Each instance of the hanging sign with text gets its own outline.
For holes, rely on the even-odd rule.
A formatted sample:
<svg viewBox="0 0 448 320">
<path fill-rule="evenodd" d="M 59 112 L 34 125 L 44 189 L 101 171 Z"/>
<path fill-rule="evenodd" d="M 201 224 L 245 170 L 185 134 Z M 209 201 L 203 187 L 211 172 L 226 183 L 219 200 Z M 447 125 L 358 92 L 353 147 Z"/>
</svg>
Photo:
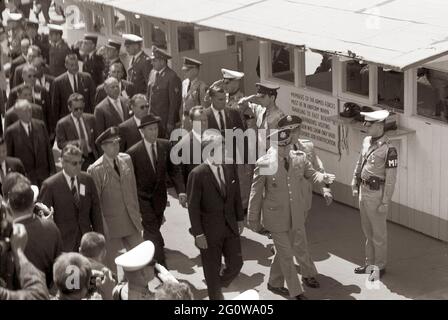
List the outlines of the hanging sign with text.
<svg viewBox="0 0 448 320">
<path fill-rule="evenodd" d="M 337 99 L 331 96 L 324 95 L 306 90 L 293 89 L 290 93 L 289 97 L 292 114 L 295 114 L 302 118 L 303 121 L 301 127 L 301 136 L 312 141 L 316 147 L 337 154 L 339 153 L 338 149 L 339 133 L 337 124 L 336 124 L 327 117 L 333 116 L 338 114 Z"/>
</svg>

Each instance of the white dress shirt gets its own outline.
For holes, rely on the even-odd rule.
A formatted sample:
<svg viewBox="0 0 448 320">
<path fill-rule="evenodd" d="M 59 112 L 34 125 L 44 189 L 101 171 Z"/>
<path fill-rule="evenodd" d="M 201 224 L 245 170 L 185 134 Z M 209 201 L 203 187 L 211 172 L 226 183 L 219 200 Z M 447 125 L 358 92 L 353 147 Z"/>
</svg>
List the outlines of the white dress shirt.
<svg viewBox="0 0 448 320">
<path fill-rule="evenodd" d="M 221 113 L 223 118 L 224 126 L 226 126 L 226 121 L 224 109 L 220 111 L 216 110 L 212 104 L 211 107 L 211 108 L 214 115 L 219 128 L 221 129 L 219 130 L 223 130 L 226 128 L 221 128 L 220 121 L 219 113 Z"/>
<path fill-rule="evenodd" d="M 23 127 L 25 131 L 28 136 L 30 135 L 29 128 L 31 127 L 28 127 L 32 124 L 30 123 L 32 122 L 26 123 L 21 120 L 20 119 L 21 124 Z"/>
<path fill-rule="evenodd" d="M 154 148 L 154 152 L 156 156 L 156 158 L 158 157 L 157 150 L 157 146 L 156 142 L 152 143 L 147 142 L 145 139 L 143 140 L 148 154 L 150 158 L 152 165 L 153 163 L 153 168 L 156 169 L 157 167 L 157 159 L 153 159 L 152 155 L 152 151 L 151 148 Z"/>
<path fill-rule="evenodd" d="M 83 130 L 86 142 L 87 148 L 89 153 L 92 152 L 92 151 L 89 144 L 89 138 L 84 121 L 84 120 L 82 117 L 79 119 L 73 116 L 73 114 L 71 114 L 71 116 L 75 125 L 77 132 L 79 138 L 81 139 L 81 130 Z M 81 128 L 80 126 L 81 124 Z"/>
<path fill-rule="evenodd" d="M 77 73 L 74 75 L 67 71 L 67 72 L 69 79 L 73 92 L 75 92 L 74 77 L 76 77 L 76 82 L 79 90 L 79 78 Z"/>
<path fill-rule="evenodd" d="M 66 173 L 64 169 L 63 171 L 62 171 L 65 178 L 67 182 L 69 188 L 71 191 L 71 177 L 67 174 Z M 78 193 L 79 193 L 78 185 L 78 181 L 77 177 L 74 177 L 75 187 Z"/>
<path fill-rule="evenodd" d="M 140 126 L 141 122 L 140 118 L 139 120 L 135 115 L 133 117 L 136 124 L 137 128 Z M 138 129 L 139 132 L 142 138 L 144 137 L 144 136 L 141 129 Z"/>
<path fill-rule="evenodd" d="M 224 187 L 226 184 L 224 172 L 222 165 L 218 165 L 212 164 L 210 160 L 208 159 L 205 161 L 212 171 L 219 186 L 221 186 L 221 181 L 219 178 L 218 171 L 218 167 L 220 167 L 221 174 L 222 178 L 222 183 L 224 183 Z"/>
<path fill-rule="evenodd" d="M 109 100 L 114 107 L 115 109 L 118 113 L 122 120 L 124 120 L 124 114 L 121 103 L 120 99 L 114 100 L 110 97 L 109 98 L 108 96 Z"/>
</svg>

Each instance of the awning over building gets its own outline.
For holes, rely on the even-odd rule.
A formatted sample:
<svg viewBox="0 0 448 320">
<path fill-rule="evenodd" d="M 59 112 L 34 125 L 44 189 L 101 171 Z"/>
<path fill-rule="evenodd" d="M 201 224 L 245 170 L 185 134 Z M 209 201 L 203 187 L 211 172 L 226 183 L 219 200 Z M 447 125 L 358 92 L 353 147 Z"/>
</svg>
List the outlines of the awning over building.
<svg viewBox="0 0 448 320">
<path fill-rule="evenodd" d="M 331 0 L 204 0 L 80 0 L 86 2 L 94 2 L 112 6 L 130 12 L 167 20 L 189 23 L 202 27 L 211 28 L 284 43 L 355 58 L 402 70 L 432 60 L 448 52 L 448 2 L 444 0 L 353 0 L 349 1 Z"/>
</svg>

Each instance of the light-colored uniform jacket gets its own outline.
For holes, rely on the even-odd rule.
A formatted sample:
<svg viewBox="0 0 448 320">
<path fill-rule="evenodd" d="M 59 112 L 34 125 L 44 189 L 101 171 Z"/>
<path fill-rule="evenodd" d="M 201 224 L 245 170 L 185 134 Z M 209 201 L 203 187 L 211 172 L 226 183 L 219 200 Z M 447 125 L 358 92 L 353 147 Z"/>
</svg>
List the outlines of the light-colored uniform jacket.
<svg viewBox="0 0 448 320">
<path fill-rule="evenodd" d="M 87 171 L 92 177 L 97 188 L 103 214 L 106 224 L 105 226 L 106 234 L 109 238 L 121 238 L 143 230 L 141 222 L 141 217 L 137 195 L 137 189 L 133 165 L 130 156 L 124 153 L 119 153 L 118 158 L 120 177 L 116 172 L 112 164 L 106 159 L 104 155 L 89 167 Z"/>
<path fill-rule="evenodd" d="M 278 163 L 278 167 L 276 173 L 271 175 L 264 175 L 260 174 L 260 168 L 276 165 L 277 157 L 277 151 L 270 148 L 269 152 L 258 160 L 255 168 L 249 203 L 248 216 L 248 221 L 261 221 L 261 212 L 263 212 L 262 217 L 264 227 L 271 232 L 284 232 L 303 228 L 305 220 L 305 212 L 308 208 L 304 200 L 305 194 L 303 185 L 308 183 L 307 178 L 316 183 L 322 183 L 324 175 L 314 169 L 311 163 L 304 152 L 291 150 L 289 154 L 289 171 L 286 171 L 282 162 Z"/>
</svg>

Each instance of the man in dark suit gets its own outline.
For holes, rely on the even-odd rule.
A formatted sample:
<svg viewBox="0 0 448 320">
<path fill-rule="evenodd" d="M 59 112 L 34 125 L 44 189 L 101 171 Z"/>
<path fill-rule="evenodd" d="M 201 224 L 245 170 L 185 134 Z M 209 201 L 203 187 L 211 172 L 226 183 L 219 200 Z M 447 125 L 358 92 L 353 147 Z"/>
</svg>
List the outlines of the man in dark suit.
<svg viewBox="0 0 448 320">
<path fill-rule="evenodd" d="M 172 58 L 171 56 L 162 50 L 154 46 L 151 58 L 154 70 L 149 82 L 148 83 L 148 92 L 150 104 L 150 112 L 157 116 L 161 117 L 160 133 L 160 137 L 169 139 L 171 133 L 175 126 L 180 120 L 179 114 L 182 101 L 182 84 L 181 80 L 174 71 L 167 66 L 167 60 Z"/>
<path fill-rule="evenodd" d="M 120 97 L 119 84 L 118 80 L 112 77 L 111 77 L 106 80 L 104 84 L 107 95 L 95 108 L 94 113 L 96 124 L 98 134 L 100 134 L 110 127 L 117 126 L 130 117 L 129 113 L 128 102 L 122 97 Z"/>
<path fill-rule="evenodd" d="M 93 34 L 85 34 L 81 49 L 84 55 L 83 67 L 83 71 L 90 74 L 95 84 L 95 88 L 104 82 L 104 75 L 105 63 L 104 59 L 102 55 L 98 54 L 97 49 L 97 43 L 98 37 Z"/>
<path fill-rule="evenodd" d="M 0 193 L 3 197 L 2 186 L 5 181 L 5 177 L 11 172 L 18 172 L 24 175 L 26 175 L 24 166 L 22 162 L 19 158 L 9 157 L 7 151 L 7 146 L 5 140 L 2 138 L 0 138 Z"/>
<path fill-rule="evenodd" d="M 195 106 L 189 110 L 189 118 L 192 125 L 192 130 L 181 138 L 179 142 L 173 147 L 172 154 L 178 155 L 180 159 L 178 162 L 182 164 L 182 169 L 185 185 L 187 182 L 189 173 L 198 165 L 203 162 L 202 155 L 201 140 L 202 142 L 202 135 L 208 127 L 208 121 L 205 110 L 202 106 Z"/>
<path fill-rule="evenodd" d="M 44 114 L 47 115 L 47 110 L 51 109 L 51 104 L 50 91 L 36 82 L 38 71 L 36 67 L 32 64 L 26 64 L 22 70 L 23 83 L 20 84 L 13 88 L 10 92 L 7 103 L 6 110 L 10 109 L 15 103 L 19 96 L 19 92 L 22 91 L 24 86 L 30 87 L 31 91 L 31 96 L 30 102 L 37 105 L 41 106 Z M 46 117 L 45 119 L 46 124 L 48 125 Z"/>
<path fill-rule="evenodd" d="M 61 159 L 63 170 L 45 180 L 42 186 L 39 197 L 40 201 L 49 207 L 54 207 L 54 221 L 60 230 L 63 242 L 63 252 L 78 251 L 80 245 L 80 241 L 83 234 L 92 231 L 103 233 L 103 220 L 97 190 L 93 180 L 86 172 L 81 172 L 82 156 L 82 151 L 75 144 L 67 144 L 62 151 Z"/>
<path fill-rule="evenodd" d="M 144 116 L 148 114 L 149 106 L 145 95 L 141 94 L 136 94 L 131 98 L 130 102 L 130 106 L 132 110 L 133 116 L 119 125 L 120 145 L 120 151 L 124 152 L 138 142 L 142 140 L 142 132 L 137 128 L 141 125 L 141 120 Z"/>
<path fill-rule="evenodd" d="M 149 75 L 153 67 L 152 66 L 150 57 L 144 52 L 142 48 L 143 44 L 143 38 L 133 34 L 123 34 L 122 36 L 124 39 L 124 45 L 129 56 L 131 57 L 128 72 L 128 80 L 135 85 L 135 93 L 139 93 L 146 94 Z"/>
<path fill-rule="evenodd" d="M 204 275 L 207 284 L 209 297 L 212 301 L 223 299 L 221 288 L 228 285 L 239 273 L 243 264 L 241 252 L 240 235 L 244 228 L 244 218 L 240 195 L 238 177 L 235 165 L 222 165 L 223 143 L 223 138 L 217 133 L 203 136 L 202 147 L 213 146 L 212 150 L 204 163 L 193 169 L 188 178 L 187 190 L 188 200 L 188 209 L 192 228 L 191 232 L 195 238 L 195 244 L 200 249 Z M 226 260 L 226 267 L 220 275 L 222 256 Z"/>
<path fill-rule="evenodd" d="M 19 100 L 16 104 L 15 108 L 19 119 L 6 130 L 5 134 L 5 138 L 9 155 L 20 158 L 23 163 L 29 178 L 33 184 L 40 186 L 43 180 L 55 172 L 55 165 L 52 153 L 50 149 L 50 143 L 47 131 L 43 122 L 39 120 L 32 119 L 32 111 L 31 104 L 25 100 Z"/>
<path fill-rule="evenodd" d="M 34 61 L 36 59 L 40 57 L 41 58 L 42 57 L 41 53 L 41 49 L 37 46 L 35 45 L 31 45 L 28 49 L 26 57 L 26 62 L 20 65 L 15 68 L 13 80 L 9 82 L 12 88 L 13 87 L 20 85 L 24 82 L 23 75 L 23 68 L 28 65 L 31 65 Z"/>
<path fill-rule="evenodd" d="M 119 63 L 122 67 L 124 72 L 123 79 L 127 79 L 126 70 L 126 69 L 123 63 L 120 58 L 120 56 L 121 42 L 113 39 L 108 39 L 108 41 L 106 45 L 105 44 L 107 61 L 106 66 L 104 70 L 104 76 L 105 80 L 109 75 L 110 77 L 110 67 L 115 63 Z"/>
<path fill-rule="evenodd" d="M 7 110 L 4 120 L 5 131 L 11 125 L 16 122 L 19 118 L 16 111 L 14 106 L 17 101 L 21 99 L 30 102 L 32 110 L 32 118 L 43 121 L 45 124 L 45 117 L 44 112 L 41 106 L 32 102 L 33 98 L 33 94 L 32 87 L 25 84 L 17 87 L 15 94 L 18 95 L 13 106 Z"/>
<path fill-rule="evenodd" d="M 134 168 L 137 184 L 138 197 L 144 232 L 143 236 L 145 240 L 151 240 L 155 246 L 155 260 L 162 265 L 166 265 L 164 250 L 164 241 L 160 229 L 164 219 L 164 213 L 167 202 L 167 187 L 166 185 L 167 175 L 171 178 L 179 198 L 180 204 L 186 208 L 186 199 L 185 188 L 180 167 L 172 164 L 170 157 L 170 141 L 157 138 L 160 118 L 150 114 L 142 118 L 141 123 L 139 127 L 142 131 L 144 139 L 130 148 L 127 153 L 131 156 Z"/>
<path fill-rule="evenodd" d="M 120 95 L 124 98 L 129 99 L 133 97 L 136 92 L 134 84 L 126 80 L 124 80 L 123 75 L 125 74 L 125 70 L 120 62 L 115 62 L 117 63 L 112 64 L 109 70 L 109 76 L 115 78 L 119 81 L 119 87 Z M 104 83 L 97 87 L 95 97 L 95 105 L 99 104 L 103 99 L 107 97 L 106 92 L 104 88 Z"/>
<path fill-rule="evenodd" d="M 26 56 L 27 56 L 28 49 L 31 45 L 29 39 L 25 39 L 27 38 L 21 40 L 20 44 L 21 46 L 21 50 L 22 54 L 12 60 L 9 73 L 9 78 L 11 85 L 13 82 L 16 68 L 23 64 L 27 62 Z"/>
<path fill-rule="evenodd" d="M 96 133 L 95 119 L 93 115 L 83 112 L 84 108 L 84 97 L 78 93 L 73 93 L 69 98 L 67 103 L 70 114 L 59 120 L 56 126 L 56 139 L 58 147 L 62 150 L 66 144 L 74 141 L 78 141 L 80 145 L 84 160 L 81 170 L 86 171 L 90 164 L 94 163 L 98 156 L 98 154 L 95 143 Z"/>
<path fill-rule="evenodd" d="M 68 71 L 65 73 L 59 76 L 54 80 L 52 94 L 52 109 L 49 116 L 50 124 L 49 122 L 50 132 L 54 132 L 57 121 L 69 113 L 66 107 L 66 104 L 71 94 L 76 92 L 83 95 L 85 104 L 85 112 L 89 113 L 93 113 L 94 106 L 93 103 L 94 102 L 95 86 L 91 76 L 87 73 L 79 72 L 79 68 L 77 55 L 73 53 L 70 54 L 65 57 L 65 65 Z"/>
</svg>

